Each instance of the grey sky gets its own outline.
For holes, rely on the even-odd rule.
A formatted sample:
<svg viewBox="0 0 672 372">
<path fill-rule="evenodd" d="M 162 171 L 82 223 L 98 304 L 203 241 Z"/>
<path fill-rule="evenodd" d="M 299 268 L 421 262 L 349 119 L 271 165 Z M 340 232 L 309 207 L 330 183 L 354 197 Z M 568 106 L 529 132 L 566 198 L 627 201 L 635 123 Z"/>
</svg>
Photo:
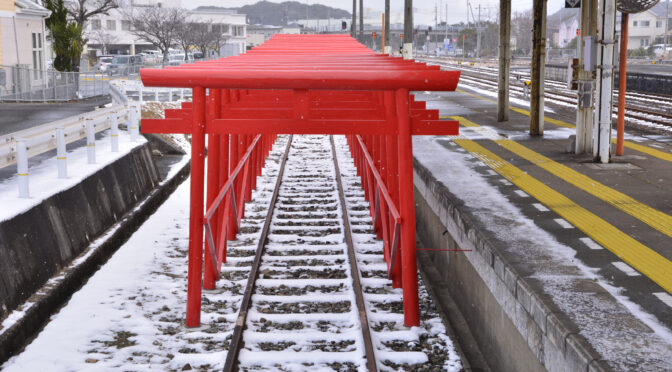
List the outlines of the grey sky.
<svg viewBox="0 0 672 372">
<path fill-rule="evenodd" d="M 414 4 L 415 12 L 414 17 L 417 23 L 434 24 L 434 14 L 435 4 L 438 8 L 441 3 L 441 9 L 442 19 L 445 19 L 446 7 L 448 3 L 448 23 L 458 23 L 461 21 L 466 21 L 467 13 L 467 0 L 414 0 Z M 183 6 L 191 8 L 203 5 L 212 5 L 232 7 L 256 3 L 258 0 L 183 0 Z M 499 0 L 470 0 L 475 15 L 478 16 L 478 5 L 481 4 L 481 16 L 485 18 L 489 14 L 491 19 L 496 16 L 499 5 Z M 352 7 L 352 0 L 295 0 L 297 1 L 310 4 L 321 4 L 343 9 L 350 11 Z M 513 11 L 520 11 L 532 8 L 532 0 L 512 0 L 512 5 Z M 364 0 L 364 7 L 372 8 L 379 11 L 383 11 L 385 0 Z M 552 14 L 559 9 L 564 6 L 564 0 L 548 0 L 548 14 Z M 401 12 L 403 9 L 404 0 L 391 0 L 391 4 L 392 12 Z M 274 2 L 282 2 L 282 0 L 268 0 Z"/>
</svg>

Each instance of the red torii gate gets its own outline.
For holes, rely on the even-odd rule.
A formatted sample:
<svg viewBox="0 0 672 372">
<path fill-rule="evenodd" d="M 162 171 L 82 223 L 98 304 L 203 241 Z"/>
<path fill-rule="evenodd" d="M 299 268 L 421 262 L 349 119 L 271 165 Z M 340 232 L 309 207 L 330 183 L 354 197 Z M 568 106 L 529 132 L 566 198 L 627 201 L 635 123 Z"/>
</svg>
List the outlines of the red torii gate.
<svg viewBox="0 0 672 372">
<path fill-rule="evenodd" d="M 235 238 L 244 210 L 243 204 L 250 199 L 265 158 L 278 134 L 346 134 L 368 200 L 378 237 L 383 239 L 385 260 L 394 286 L 403 288 L 405 325 L 419 326 L 411 135 L 457 135 L 458 123 L 454 121 L 439 121 L 437 110 L 425 110 L 425 103 L 415 101 L 408 91 L 455 91 L 459 77 L 459 71 L 441 71 L 439 67 L 374 53 L 347 35 L 276 35 L 267 42 L 243 55 L 161 69 L 142 69 L 140 73 L 144 86 L 193 88 L 192 102 L 184 102 L 181 109 L 166 110 L 165 119 L 142 119 L 142 133 L 188 133 L 192 135 L 188 289 L 186 327 L 200 326 L 201 286 L 213 290 L 226 257 L 226 240 Z M 206 132 L 208 136 L 207 210 L 204 216 L 204 169 Z M 206 231 L 208 252 L 203 263 L 204 226 Z M 401 246 L 400 260 L 396 255 Z"/>
</svg>

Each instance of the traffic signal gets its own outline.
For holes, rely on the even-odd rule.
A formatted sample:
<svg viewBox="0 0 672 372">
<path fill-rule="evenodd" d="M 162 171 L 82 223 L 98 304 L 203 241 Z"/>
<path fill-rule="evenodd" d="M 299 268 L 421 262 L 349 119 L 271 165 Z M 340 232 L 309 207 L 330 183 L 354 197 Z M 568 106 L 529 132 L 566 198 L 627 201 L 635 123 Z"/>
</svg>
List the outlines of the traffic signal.
<svg viewBox="0 0 672 372">
<path fill-rule="evenodd" d="M 347 23 L 346 21 L 342 21 L 342 30 L 347 30 Z"/>
<path fill-rule="evenodd" d="M 372 38 L 375 39 L 376 37 L 376 32 L 372 32 Z"/>
</svg>

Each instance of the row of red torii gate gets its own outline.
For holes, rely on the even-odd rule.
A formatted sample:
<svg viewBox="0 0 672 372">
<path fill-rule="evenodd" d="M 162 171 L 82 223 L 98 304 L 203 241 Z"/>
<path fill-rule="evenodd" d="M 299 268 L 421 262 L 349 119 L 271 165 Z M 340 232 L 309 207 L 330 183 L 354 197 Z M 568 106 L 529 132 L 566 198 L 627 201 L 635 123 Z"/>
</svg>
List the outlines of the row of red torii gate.
<svg viewBox="0 0 672 372">
<path fill-rule="evenodd" d="M 249 200 L 272 145 L 278 134 L 313 134 L 346 135 L 370 208 L 378 238 L 383 240 L 389 278 L 395 287 L 403 289 L 405 326 L 419 326 L 412 154 L 412 135 L 457 135 L 458 123 L 454 121 L 440 121 L 437 110 L 426 110 L 424 102 L 415 101 L 409 91 L 454 91 L 459 79 L 459 71 L 443 71 L 438 67 L 373 52 L 348 35 L 275 35 L 267 42 L 243 55 L 161 69 L 142 69 L 140 73 L 144 86 L 193 88 L 193 102 L 183 102 L 180 109 L 166 109 L 164 119 L 142 119 L 141 126 L 142 133 L 189 133 L 192 140 L 191 161 L 188 284 L 186 327 L 200 326 L 201 289 L 214 289 L 226 256 L 227 240 L 235 239 L 244 211 L 244 202 Z M 205 175 L 206 135 L 208 148 L 207 170 Z"/>
</svg>

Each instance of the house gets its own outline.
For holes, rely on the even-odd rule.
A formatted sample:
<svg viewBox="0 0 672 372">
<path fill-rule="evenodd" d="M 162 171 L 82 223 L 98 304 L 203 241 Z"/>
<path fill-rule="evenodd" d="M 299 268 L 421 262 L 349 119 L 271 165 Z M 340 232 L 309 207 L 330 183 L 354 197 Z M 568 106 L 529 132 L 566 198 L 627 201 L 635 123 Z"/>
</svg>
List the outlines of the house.
<svg viewBox="0 0 672 372">
<path fill-rule="evenodd" d="M 640 13 L 630 14 L 629 18 L 628 37 L 628 49 L 630 50 L 642 47 L 647 48 L 652 45 L 660 43 L 662 45 L 666 27 L 672 26 L 672 22 L 669 20 L 666 21 L 668 3 L 661 1 L 650 9 Z M 672 40 L 668 36 L 668 44 Z M 672 17 L 672 10 L 670 10 L 670 17 Z M 672 8 L 672 4 L 668 5 Z"/>
<path fill-rule="evenodd" d="M 580 9 L 563 8 L 553 14 L 548 16 L 547 21 L 547 34 L 551 41 L 551 45 L 554 45 L 560 48 L 566 47 L 577 35 L 577 31 L 580 27 Z"/>
<path fill-rule="evenodd" d="M 46 72 L 47 62 L 45 50 L 46 43 L 45 36 L 45 19 L 49 17 L 51 12 L 34 1 L 28 0 L 0 0 L 0 97 L 4 94 L 19 91 L 24 86 L 41 85 L 46 79 Z"/>
<path fill-rule="evenodd" d="M 51 12 L 34 1 L 28 0 L 0 0 L 0 66 L 14 67 L 19 66 L 34 69 L 44 69 L 46 65 L 45 42 L 45 19 L 49 17 Z"/>
<path fill-rule="evenodd" d="M 130 0 L 119 8 L 111 10 L 108 15 L 100 14 L 91 18 L 84 28 L 85 34 L 88 39 L 87 49 L 94 50 L 100 55 L 104 49 L 107 54 L 136 54 L 146 50 L 156 50 L 153 45 L 135 35 L 131 31 L 131 22 L 128 15 L 135 8 L 152 7 L 181 8 L 181 0 Z M 223 43 L 220 53 L 224 55 L 234 55 L 245 52 L 246 46 L 246 15 L 237 13 L 229 10 L 204 8 L 190 10 L 184 9 L 185 17 L 188 21 L 195 22 L 203 21 L 210 23 L 221 31 Z"/>
</svg>

